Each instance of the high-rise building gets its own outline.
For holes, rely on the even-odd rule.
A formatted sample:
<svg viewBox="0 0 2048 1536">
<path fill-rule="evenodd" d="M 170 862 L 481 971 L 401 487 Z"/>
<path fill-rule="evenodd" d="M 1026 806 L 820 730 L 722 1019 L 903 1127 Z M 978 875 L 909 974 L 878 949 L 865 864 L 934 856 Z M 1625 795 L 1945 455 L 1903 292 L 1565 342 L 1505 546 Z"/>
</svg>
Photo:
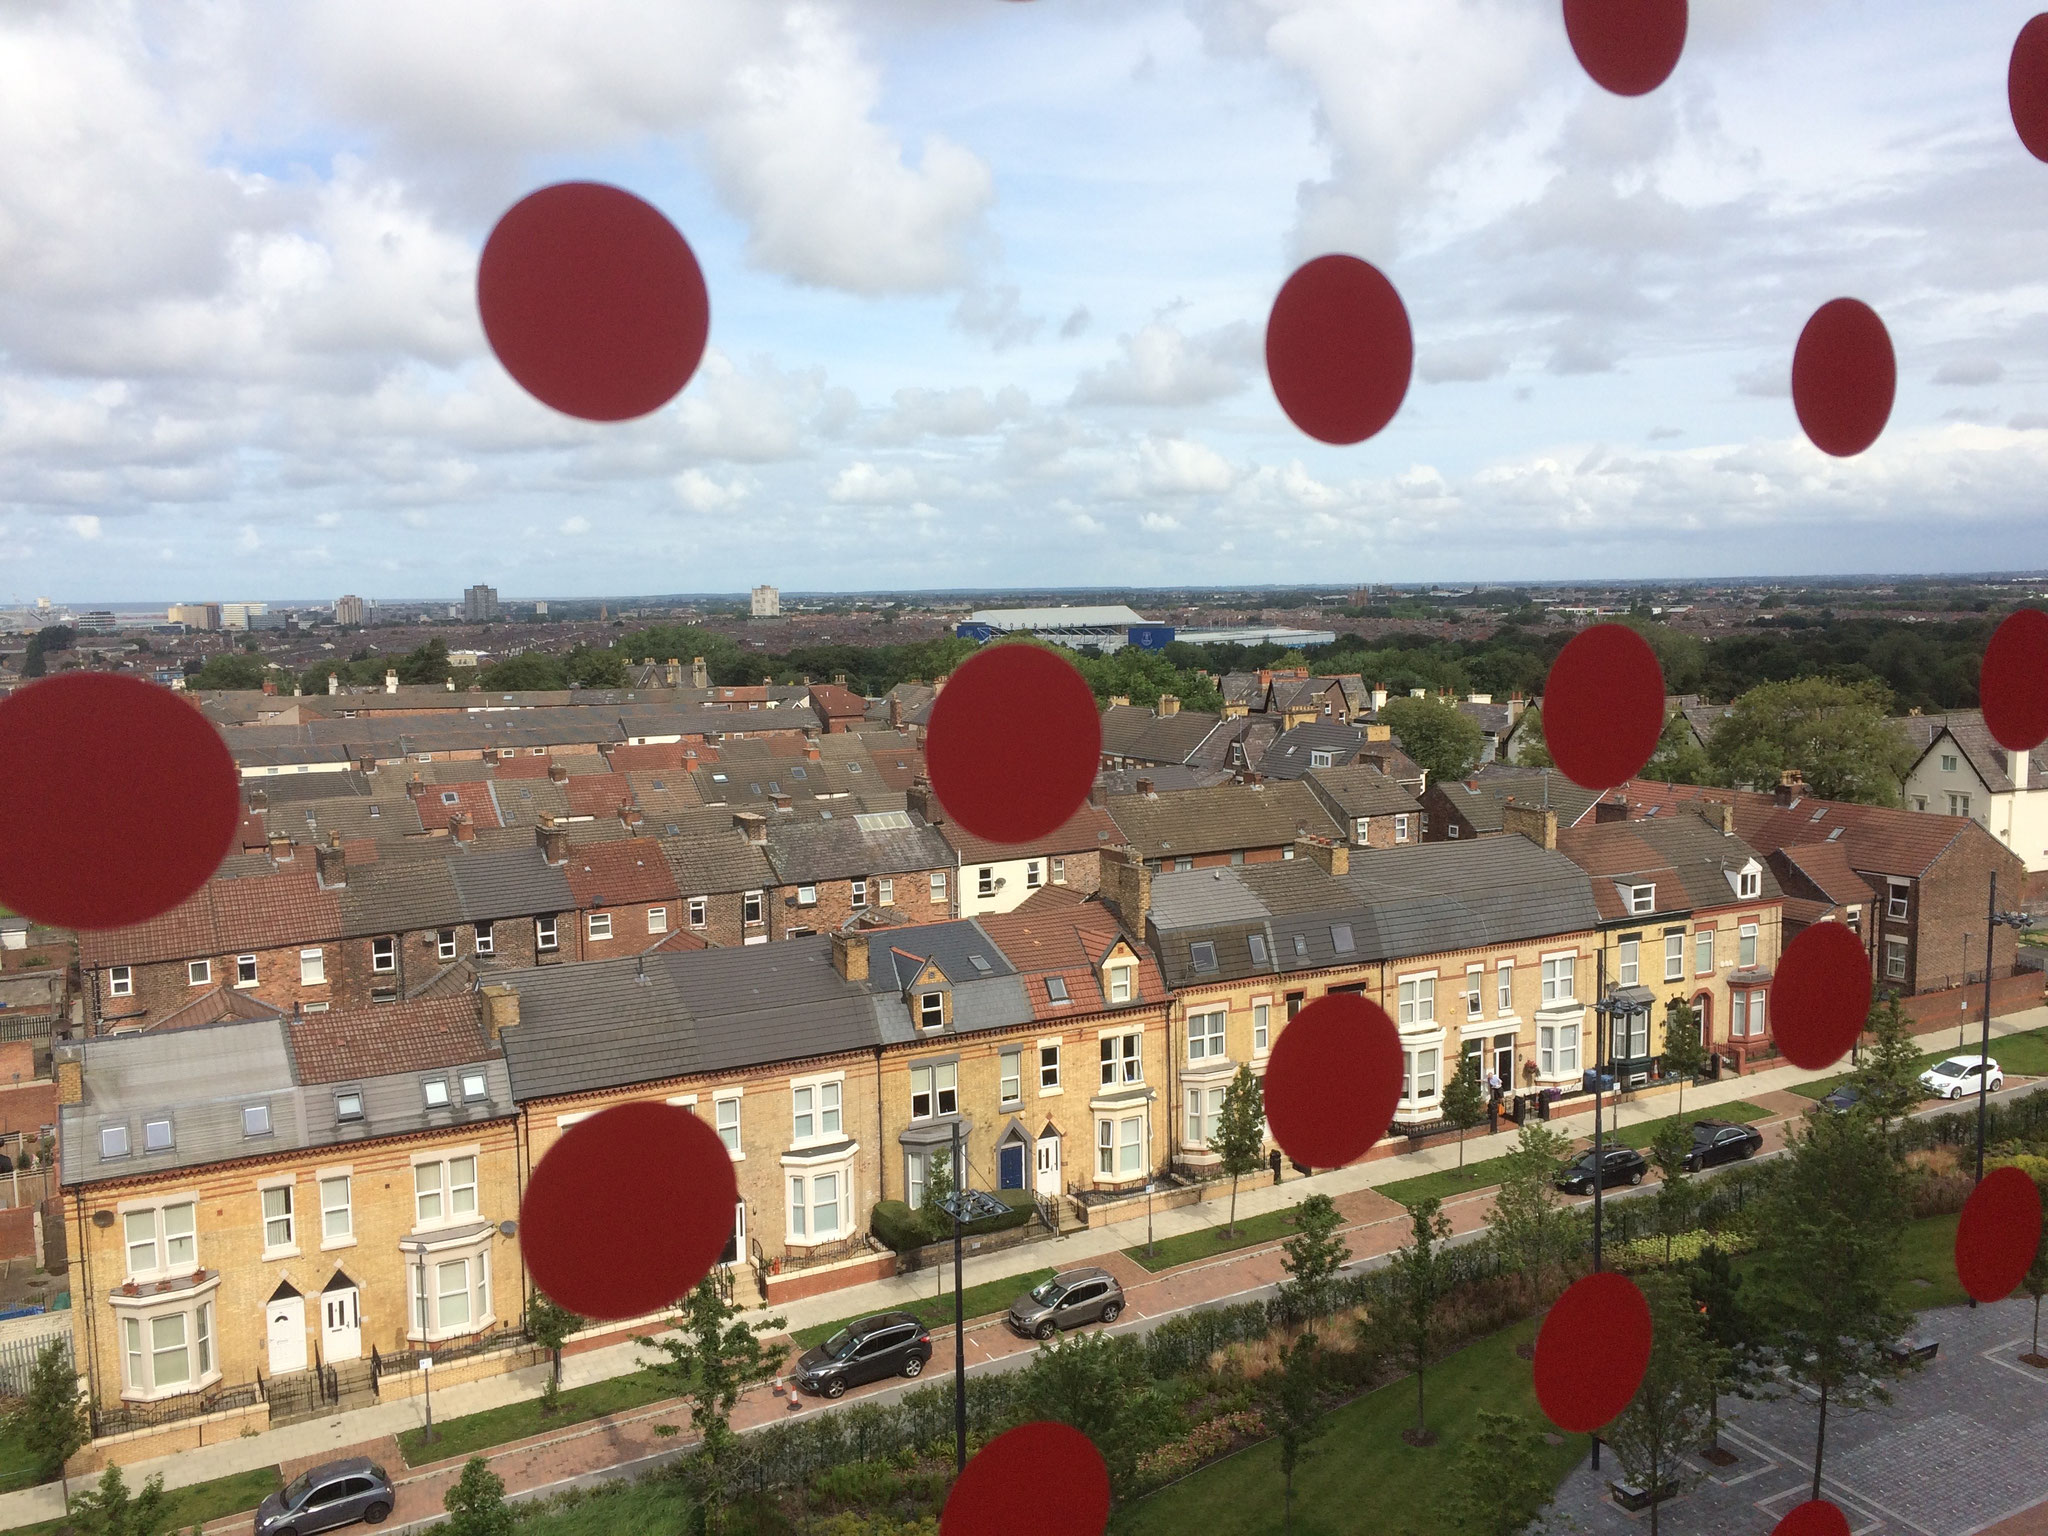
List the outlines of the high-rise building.
<svg viewBox="0 0 2048 1536">
<path fill-rule="evenodd" d="M 499 618 L 499 603 L 497 589 L 484 584 L 478 584 L 465 589 L 463 615 L 468 622 L 483 622 Z"/>
<path fill-rule="evenodd" d="M 536 617 L 544 617 L 548 615 L 548 604 L 546 600 L 537 600 L 534 604 L 534 610 Z"/>
<path fill-rule="evenodd" d="M 225 603 L 221 605 L 222 627 L 231 630 L 246 630 L 252 627 L 252 620 L 267 613 L 267 603 L 240 603 Z"/>
<path fill-rule="evenodd" d="M 335 603 L 335 624 L 361 626 L 365 621 L 364 601 L 357 595 L 342 595 Z"/>
<path fill-rule="evenodd" d="M 171 605 L 167 611 L 167 622 L 174 624 L 182 623 L 195 630 L 218 631 L 222 626 L 222 605 L 217 602 Z"/>
<path fill-rule="evenodd" d="M 751 617 L 775 617 L 780 615 L 779 590 L 771 585 L 760 585 L 753 588 L 751 594 Z"/>
</svg>

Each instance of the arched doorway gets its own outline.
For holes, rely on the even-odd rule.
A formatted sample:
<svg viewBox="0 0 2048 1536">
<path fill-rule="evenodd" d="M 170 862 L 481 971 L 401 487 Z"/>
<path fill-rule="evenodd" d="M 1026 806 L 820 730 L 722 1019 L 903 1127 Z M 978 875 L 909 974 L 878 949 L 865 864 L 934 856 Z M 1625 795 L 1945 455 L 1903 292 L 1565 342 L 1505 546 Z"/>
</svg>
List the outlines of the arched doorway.
<svg viewBox="0 0 2048 1536">
<path fill-rule="evenodd" d="M 1692 1003 L 1699 1025 L 1701 1041 L 1711 1050 L 1713 1041 L 1713 1032 L 1711 1015 L 1712 1005 L 1712 996 L 1708 993 L 1703 991 L 1695 995 Z"/>
<path fill-rule="evenodd" d="M 322 1327 L 322 1355 L 327 1364 L 359 1359 L 362 1353 L 359 1288 L 344 1271 L 337 1270 L 321 1293 Z"/>
</svg>

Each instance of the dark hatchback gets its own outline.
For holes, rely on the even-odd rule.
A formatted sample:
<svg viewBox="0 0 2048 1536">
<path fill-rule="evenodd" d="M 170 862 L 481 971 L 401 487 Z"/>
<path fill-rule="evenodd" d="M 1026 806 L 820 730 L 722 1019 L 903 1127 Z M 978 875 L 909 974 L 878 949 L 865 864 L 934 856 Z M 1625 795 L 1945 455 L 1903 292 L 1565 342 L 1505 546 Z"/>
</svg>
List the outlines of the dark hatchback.
<svg viewBox="0 0 2048 1536">
<path fill-rule="evenodd" d="M 805 1391 L 836 1399 L 850 1387 L 892 1376 L 918 1377 L 933 1353 L 928 1329 L 908 1312 L 891 1312 L 857 1320 L 799 1357 L 794 1372 L 796 1384 Z"/>
<path fill-rule="evenodd" d="M 395 1496 L 391 1482 L 383 1468 L 361 1457 L 333 1461 L 305 1471 L 284 1488 L 267 1496 L 257 1510 L 254 1523 L 254 1536 L 306 1536 L 357 1521 L 378 1524 L 390 1514 Z"/>
<path fill-rule="evenodd" d="M 1600 1186 L 1605 1187 L 1621 1184 L 1640 1185 L 1649 1165 L 1641 1153 L 1629 1147 L 1606 1147 L 1600 1153 Z M 1554 1181 L 1556 1187 L 1571 1193 L 1589 1193 L 1594 1187 L 1594 1154 L 1589 1151 L 1559 1172 Z"/>
<path fill-rule="evenodd" d="M 1831 1113 L 1845 1113 L 1855 1108 L 1861 1101 L 1863 1091 L 1854 1083 L 1842 1083 L 1818 1101 L 1820 1107 Z"/>
<path fill-rule="evenodd" d="M 1692 1146 L 1682 1165 L 1689 1171 L 1746 1159 L 1754 1155 L 1763 1145 L 1763 1136 L 1750 1126 L 1703 1119 L 1692 1125 Z"/>
</svg>

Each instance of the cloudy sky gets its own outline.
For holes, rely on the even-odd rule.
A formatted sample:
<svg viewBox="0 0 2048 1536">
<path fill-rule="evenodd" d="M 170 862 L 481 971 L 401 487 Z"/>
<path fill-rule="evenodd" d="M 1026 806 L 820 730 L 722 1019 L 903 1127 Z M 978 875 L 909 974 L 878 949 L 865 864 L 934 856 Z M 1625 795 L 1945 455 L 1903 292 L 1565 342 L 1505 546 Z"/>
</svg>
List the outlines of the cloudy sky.
<svg viewBox="0 0 2048 1536">
<path fill-rule="evenodd" d="M 1677 73 L 1649 98 L 1608 97 L 1576 67 L 1555 0 L 508 0 L 312 0 L 288 6 L 21 0 L 0 10 L 0 601 L 432 594 L 488 579 L 508 597 L 692 590 L 1194 582 L 1480 580 L 2041 567 L 2048 463 L 2048 170 L 2020 147 L 2005 106 L 2006 59 L 2036 0 L 1701 0 Z M 575 423 L 526 398 L 487 352 L 474 306 L 475 257 L 495 217 L 526 191 L 563 178 L 609 180 L 650 199 L 686 234 L 707 274 L 713 322 L 703 367 L 669 408 L 626 426 Z M 1370 259 L 1400 288 L 1417 333 L 1416 380 L 1389 429 L 1349 449 L 1313 443 L 1281 416 L 1261 366 L 1265 313 L 1291 268 L 1327 250 Z M 1842 293 L 1869 301 L 1889 324 L 1901 367 L 1898 401 L 1884 438 L 1858 460 L 1828 460 L 1801 438 L 1786 383 L 1804 318 Z"/>
</svg>

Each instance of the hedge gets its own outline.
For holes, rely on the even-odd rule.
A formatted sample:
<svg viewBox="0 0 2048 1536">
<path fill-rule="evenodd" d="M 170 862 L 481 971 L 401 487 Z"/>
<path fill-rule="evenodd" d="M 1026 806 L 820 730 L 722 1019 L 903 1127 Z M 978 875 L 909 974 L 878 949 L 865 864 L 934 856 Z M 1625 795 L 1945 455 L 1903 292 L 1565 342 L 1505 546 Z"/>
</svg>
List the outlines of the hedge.
<svg viewBox="0 0 2048 1536">
<path fill-rule="evenodd" d="M 2003 1103 L 1992 1103 L 1987 1106 L 1985 1135 L 1986 1147 L 2010 1141 L 2030 1142 L 2048 1139 L 2048 1092 L 2037 1092 Z M 1901 1149 L 1915 1150 L 1944 1146 L 1975 1146 L 1977 1114 L 1974 1104 L 1968 1108 L 1921 1118 L 1909 1118 L 1893 1129 Z"/>
<path fill-rule="evenodd" d="M 733 1452 L 735 1487 L 746 1493 L 801 1485 L 831 1467 L 856 1462 L 886 1460 L 903 1451 L 952 1446 L 954 1431 L 953 1384 L 949 1381 L 916 1389 L 891 1403 L 862 1402 L 841 1410 L 806 1415 L 737 1438 Z M 969 1437 L 986 1440 L 1012 1425 L 1023 1384 L 1022 1371 L 976 1376 L 967 1395 Z"/>
<path fill-rule="evenodd" d="M 869 1230 L 877 1240 L 899 1253 L 951 1238 L 952 1222 L 935 1208 L 910 1209 L 903 1201 L 885 1200 L 876 1203 L 870 1213 Z M 961 1230 L 965 1237 L 1016 1228 L 1033 1220 L 1036 1210 L 1035 1197 L 1027 1190 L 1004 1189 L 991 1192 L 1009 1208 L 1004 1213 L 963 1223 Z"/>
</svg>

